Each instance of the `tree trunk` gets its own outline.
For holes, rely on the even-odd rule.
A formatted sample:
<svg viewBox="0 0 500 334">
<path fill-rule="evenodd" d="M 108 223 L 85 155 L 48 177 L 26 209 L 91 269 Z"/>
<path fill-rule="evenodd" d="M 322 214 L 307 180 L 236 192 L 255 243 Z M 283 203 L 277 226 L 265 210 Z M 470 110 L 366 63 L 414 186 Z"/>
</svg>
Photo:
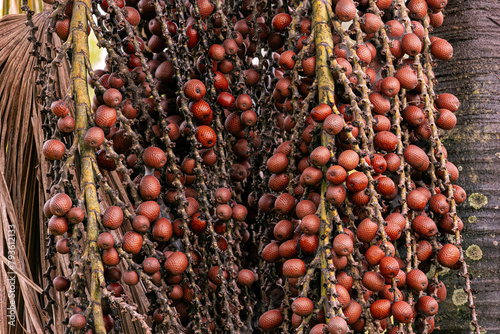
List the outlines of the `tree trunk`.
<svg viewBox="0 0 500 334">
<path fill-rule="evenodd" d="M 468 200 L 459 210 L 459 215 L 464 222 L 464 241 L 463 245 L 472 278 L 472 288 L 477 292 L 475 302 L 477 307 L 479 324 L 489 333 L 500 333 L 500 311 L 498 304 L 500 297 L 500 277 L 498 272 L 500 268 L 500 224 L 499 197 L 500 181 L 500 76 L 500 0 L 454 0 L 447 3 L 444 26 L 436 30 L 434 34 L 449 41 L 454 46 L 454 56 L 451 61 L 439 63 L 436 72 L 436 77 L 439 82 L 437 93 L 449 92 L 455 94 L 461 100 L 461 106 L 457 114 L 458 122 L 456 128 L 446 134 L 445 143 L 449 153 L 448 159 L 456 164 L 461 174 L 459 184 L 467 191 Z M 463 279 L 454 274 L 445 276 L 448 288 L 448 300 L 440 306 L 440 332 L 451 333 L 470 333 L 469 323 L 471 319 L 468 303 L 463 298 Z"/>
</svg>

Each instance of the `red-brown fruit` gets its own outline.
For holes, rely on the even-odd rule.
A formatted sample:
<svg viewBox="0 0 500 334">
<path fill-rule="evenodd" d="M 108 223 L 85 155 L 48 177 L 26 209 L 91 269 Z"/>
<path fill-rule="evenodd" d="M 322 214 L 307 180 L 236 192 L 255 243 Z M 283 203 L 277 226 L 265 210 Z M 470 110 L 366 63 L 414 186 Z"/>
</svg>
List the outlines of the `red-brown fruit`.
<svg viewBox="0 0 500 334">
<path fill-rule="evenodd" d="M 446 196 L 442 194 L 435 194 L 430 198 L 429 203 L 429 208 L 434 212 L 440 215 L 444 215 L 444 214 L 448 213 L 449 209 L 450 209 L 450 205 L 447 200 Z"/>
<path fill-rule="evenodd" d="M 184 95 L 194 101 L 196 101 L 201 100 L 204 96 L 206 92 L 206 88 L 204 84 L 200 80 L 196 79 L 190 79 L 184 86 Z"/>
<path fill-rule="evenodd" d="M 56 291 L 64 291 L 68 290 L 70 286 L 70 282 L 66 277 L 62 276 L 58 276 L 54 278 L 53 283 L 54 287 Z"/>
<path fill-rule="evenodd" d="M 279 241 L 284 241 L 290 239 L 293 235 L 294 227 L 292 222 L 288 220 L 284 219 L 284 220 L 279 221 L 275 226 L 273 230 L 273 234 L 275 238 Z"/>
<path fill-rule="evenodd" d="M 137 26 L 139 24 L 141 20 L 141 16 L 137 10 L 135 8 L 126 6 L 126 7 L 123 8 L 122 12 L 125 19 L 129 24 L 133 26 Z"/>
<path fill-rule="evenodd" d="M 104 227 L 114 230 L 119 228 L 123 222 L 123 216 L 124 218 L 123 212 L 121 208 L 117 206 L 111 206 L 106 209 L 102 218 L 102 223 Z"/>
<path fill-rule="evenodd" d="M 409 289 L 416 291 L 423 291 L 427 288 L 428 284 L 428 280 L 425 274 L 425 273 L 418 269 L 412 269 L 406 276 L 406 282 Z"/>
<path fill-rule="evenodd" d="M 188 259 L 186 255 L 184 253 L 180 252 L 176 252 L 172 254 L 165 260 L 164 269 L 171 275 L 181 275 L 186 269 L 188 265 Z"/>
<path fill-rule="evenodd" d="M 111 248 L 107 250 L 103 250 L 102 255 L 102 260 L 105 265 L 110 266 L 116 266 L 120 262 L 120 258 L 118 253 L 114 247 Z"/>
<path fill-rule="evenodd" d="M 300 277 L 304 275 L 306 271 L 305 263 L 300 259 L 290 259 L 286 261 L 285 261 L 283 265 L 282 271 L 284 276 L 288 278 L 296 278 Z"/>
<path fill-rule="evenodd" d="M 215 132 L 211 127 L 204 125 L 202 125 L 197 128 L 196 134 L 196 138 L 199 143 L 205 148 L 209 148 L 214 146 L 217 140 Z"/>
<path fill-rule="evenodd" d="M 426 316 L 431 316 L 437 314 L 439 308 L 438 303 L 433 297 L 429 296 L 421 296 L 418 300 L 416 304 L 416 308 L 418 312 L 423 314 Z"/>
<path fill-rule="evenodd" d="M 384 96 L 378 93 L 373 93 L 369 95 L 370 102 L 373 106 L 373 107 L 372 111 L 376 114 L 383 115 L 387 114 L 390 110 L 391 108 L 391 104 L 389 99 L 388 99 Z"/>
<path fill-rule="evenodd" d="M 68 254 L 70 250 L 69 246 L 68 245 L 68 239 L 66 238 L 62 238 L 64 239 L 60 239 L 56 244 L 56 249 L 58 253 L 63 254 Z"/>
<path fill-rule="evenodd" d="M 321 223 L 321 219 L 320 221 L 319 217 L 314 214 L 313 214 L 308 215 L 303 217 L 301 222 L 300 227 L 302 231 L 303 232 L 307 234 L 314 234 L 318 233 Z"/>
<path fill-rule="evenodd" d="M 160 209 L 159 204 L 153 201 L 146 201 L 142 203 L 137 207 L 136 211 L 138 215 L 142 215 L 149 219 L 150 223 L 154 221 L 159 217 L 160 213 Z"/>
<path fill-rule="evenodd" d="M 70 318 L 68 323 L 72 330 L 77 331 L 78 331 L 84 328 L 86 324 L 86 320 L 84 316 L 81 314 L 73 314 Z"/>
<path fill-rule="evenodd" d="M 425 116 L 423 112 L 419 107 L 415 106 L 409 106 L 403 110 L 402 115 L 405 121 L 412 126 L 419 126 L 423 124 L 425 119 Z"/>
<path fill-rule="evenodd" d="M 383 276 L 379 273 L 372 271 L 368 271 L 363 274 L 362 282 L 363 286 L 369 290 L 376 292 L 380 291 L 384 288 L 385 284 L 385 281 Z"/>
<path fill-rule="evenodd" d="M 412 222 L 412 227 L 415 232 L 422 236 L 427 237 L 431 237 L 435 235 L 437 231 L 437 228 L 435 223 L 433 220 L 426 216 L 421 215 L 416 217 L 415 217 Z"/>
<path fill-rule="evenodd" d="M 456 203 L 459 204 L 463 203 L 467 198 L 467 195 L 464 189 L 461 187 L 457 185 L 453 185 L 453 195 Z"/>
<path fill-rule="evenodd" d="M 341 166 L 347 171 L 350 171 L 356 168 L 360 162 L 360 158 L 358 154 L 355 151 L 351 150 L 345 150 L 340 154 L 338 158 L 337 163 Z"/>
<path fill-rule="evenodd" d="M 374 239 L 378 229 L 378 224 L 374 222 L 368 218 L 365 218 L 359 225 L 356 231 L 356 234 L 359 240 L 365 242 L 369 243 L 370 242 Z"/>
<path fill-rule="evenodd" d="M 395 77 L 399 80 L 401 87 L 406 89 L 411 90 L 416 88 L 418 83 L 418 79 L 416 74 L 413 69 L 408 66 L 404 66 L 397 71 Z"/>
<path fill-rule="evenodd" d="M 427 260 L 431 256 L 433 252 L 433 248 L 430 242 L 426 240 L 420 240 L 417 244 L 416 253 L 418 260 L 422 262 Z"/>
<path fill-rule="evenodd" d="M 457 263 L 460 257 L 460 252 L 458 248 L 454 245 L 449 243 L 444 245 L 439 252 L 437 258 L 439 263 L 444 266 L 450 268 L 454 267 Z"/>
<path fill-rule="evenodd" d="M 435 101 L 436 104 L 438 108 L 443 109 L 441 108 L 447 109 L 453 112 L 455 112 L 459 109 L 460 105 L 460 103 L 458 99 L 455 95 L 448 93 L 445 93 L 438 95 Z"/>
<path fill-rule="evenodd" d="M 338 134 L 342 131 L 344 124 L 344 120 L 342 116 L 335 114 L 331 114 L 325 118 L 323 124 L 323 130 L 327 133 L 333 136 Z"/>
<path fill-rule="evenodd" d="M 200 123 L 197 124 L 202 124 L 206 125 L 210 124 L 213 119 L 213 112 L 209 104 L 203 100 L 199 100 L 191 104 L 189 109 L 193 113 L 193 117 Z"/>
<path fill-rule="evenodd" d="M 125 271 L 122 276 L 122 280 L 125 284 L 130 285 L 134 285 L 138 284 L 139 280 L 138 274 L 135 271 L 131 270 L 129 271 Z"/>
<path fill-rule="evenodd" d="M 401 44 L 403 51 L 410 56 L 415 56 L 418 54 L 422 51 L 422 43 L 419 37 L 413 33 L 409 33 L 405 35 L 404 35 L 402 39 Z"/>
<path fill-rule="evenodd" d="M 259 319 L 259 325 L 262 330 L 266 331 L 270 331 L 276 329 L 282 325 L 283 319 L 282 313 L 278 310 L 270 310 L 261 315 Z"/>
<path fill-rule="evenodd" d="M 161 217 L 157 219 L 156 220 L 152 229 L 152 234 L 154 239 L 160 242 L 164 242 L 169 241 L 171 237 L 173 232 L 172 223 L 167 218 Z"/>
<path fill-rule="evenodd" d="M 152 175 L 146 175 L 142 177 L 140 182 L 139 189 L 141 197 L 145 200 L 155 200 L 159 195 L 161 190 L 161 186 L 160 183 L 156 177 Z"/>
<path fill-rule="evenodd" d="M 391 278 L 396 277 L 399 271 L 400 270 L 398 261 L 393 257 L 389 256 L 387 256 L 382 259 L 379 264 L 379 269 L 381 274 L 386 278 Z"/>
<path fill-rule="evenodd" d="M 106 250 L 111 249 L 114 245 L 114 239 L 112 235 L 110 233 L 106 232 L 103 232 L 99 234 L 97 241 L 97 246 L 103 250 Z"/>
<path fill-rule="evenodd" d="M 310 157 L 310 162 L 314 165 L 319 166 L 323 166 L 327 164 L 330 159 L 330 151 L 327 147 L 323 146 L 318 146 L 311 152 Z"/>
<path fill-rule="evenodd" d="M 208 51 L 208 55 L 211 59 L 215 61 L 219 61 L 225 58 L 225 50 L 223 46 L 218 44 L 212 44 L 209 49 Z"/>
<path fill-rule="evenodd" d="M 450 130 L 454 128 L 457 122 L 457 119 L 454 113 L 447 109 L 439 109 L 439 113 L 438 116 L 439 116 L 435 121 L 437 126 L 442 129 L 445 130 Z"/>
<path fill-rule="evenodd" d="M 437 38 L 432 42 L 431 47 L 431 54 L 436 58 L 440 60 L 446 61 L 451 59 L 453 56 L 453 48 L 451 44 L 445 40 L 440 38 Z"/>
<path fill-rule="evenodd" d="M 151 146 L 151 147 L 146 148 L 143 153 L 143 160 L 146 166 L 150 167 L 151 168 L 162 168 L 166 163 L 167 159 L 164 151 L 157 147 L 155 147 Z"/>
<path fill-rule="evenodd" d="M 430 161 L 427 155 L 424 150 L 417 146 L 413 145 L 409 145 L 404 152 L 404 157 L 405 161 L 418 171 L 425 171 L 429 168 Z"/>
<path fill-rule="evenodd" d="M 423 19 L 427 13 L 428 8 L 426 0 L 411 0 L 407 5 L 407 7 L 410 12 L 410 16 L 412 19 L 419 20 Z"/>
<path fill-rule="evenodd" d="M 69 35 L 70 25 L 70 18 L 67 18 L 63 20 L 57 20 L 55 24 L 55 29 L 56 33 L 61 40 L 66 41 Z"/>
<path fill-rule="evenodd" d="M 285 30 L 289 25 L 292 21 L 292 19 L 290 15 L 286 13 L 280 13 L 276 15 L 275 15 L 272 20 L 272 25 L 275 31 L 279 31 L 280 32 Z"/>
<path fill-rule="evenodd" d="M 399 141 L 398 140 L 397 136 L 391 132 L 387 131 L 382 131 L 377 133 L 374 140 L 375 146 L 379 149 L 387 152 L 391 152 L 395 150 Z"/>
<path fill-rule="evenodd" d="M 306 216 L 312 214 L 316 213 L 316 206 L 313 201 L 307 200 L 302 200 L 296 204 L 296 214 L 299 219 L 301 219 Z"/>
<path fill-rule="evenodd" d="M 66 134 L 71 133 L 72 133 L 75 127 L 75 121 L 73 117 L 68 115 L 59 119 L 57 123 L 58 127 L 61 132 Z"/>
<path fill-rule="evenodd" d="M 243 286 L 250 286 L 254 283 L 255 279 L 255 277 L 254 273 L 250 270 L 246 269 L 243 269 L 239 271 L 237 280 L 238 284 L 242 285 Z"/>
<path fill-rule="evenodd" d="M 413 315 L 413 310 L 412 308 L 407 302 L 403 301 L 397 301 L 392 305 L 391 312 L 392 315 L 398 322 L 403 323 L 409 323 L 412 321 Z"/>
<path fill-rule="evenodd" d="M 399 80 L 392 76 L 390 76 L 383 79 L 382 78 L 381 87 L 381 91 L 385 96 L 389 97 L 393 97 L 397 95 L 399 93 L 400 89 L 400 85 Z"/>
<path fill-rule="evenodd" d="M 54 195 L 50 201 L 50 210 L 53 215 L 58 216 L 63 216 L 67 214 L 71 208 L 72 207 L 72 203 L 71 199 L 67 194 L 63 193 L 59 193 Z"/>
<path fill-rule="evenodd" d="M 118 90 L 114 88 L 110 88 L 105 91 L 103 95 L 103 99 L 106 105 L 110 107 L 115 107 L 119 105 L 121 103 L 122 99 L 122 95 L 119 90 Z"/>
<path fill-rule="evenodd" d="M 68 230 L 68 223 L 66 218 L 64 217 L 53 216 L 49 221 L 48 224 L 48 229 L 51 234 L 57 236 L 57 235 L 61 235 L 67 232 Z"/>
<path fill-rule="evenodd" d="M 357 10 L 356 11 L 356 6 L 353 1 L 354 0 L 342 0 L 338 1 L 335 7 L 335 13 L 339 19 L 340 21 L 345 22 L 351 21 L 355 17 Z"/>
<path fill-rule="evenodd" d="M 290 70 L 294 67 L 295 63 L 295 60 L 292 58 L 296 55 L 294 51 L 290 50 L 286 50 L 288 51 L 284 51 L 280 56 L 278 63 L 279 66 L 286 70 Z"/>
<path fill-rule="evenodd" d="M 104 131 L 99 127 L 92 127 L 87 130 L 87 131 L 84 138 L 85 143 L 90 147 L 95 148 L 97 148 L 103 144 L 105 138 Z"/>
<path fill-rule="evenodd" d="M 361 28 L 366 34 L 370 34 L 374 33 L 378 31 L 382 25 L 382 22 L 379 16 L 376 15 L 371 13 L 366 13 L 360 20 L 361 24 Z"/>
<path fill-rule="evenodd" d="M 317 235 L 312 235 L 302 234 L 299 241 L 300 247 L 303 253 L 307 255 L 313 255 L 315 252 L 317 248 L 319 243 L 319 239 Z"/>
<path fill-rule="evenodd" d="M 305 297 L 299 297 L 292 302 L 291 308 L 294 313 L 301 316 L 307 316 L 311 314 L 314 308 L 314 303 L 309 298 Z"/>
<path fill-rule="evenodd" d="M 143 239 L 141 235 L 141 234 L 138 233 L 133 231 L 129 231 L 124 234 L 123 239 L 122 246 L 123 250 L 133 254 L 137 254 L 141 251 Z"/>
<path fill-rule="evenodd" d="M 372 266 L 378 265 L 381 260 L 385 257 L 385 253 L 380 247 L 376 245 L 373 245 L 366 251 L 365 256 L 366 261 Z"/>
<path fill-rule="evenodd" d="M 159 271 L 160 267 L 160 263 L 159 262 L 156 258 L 152 257 L 148 257 L 144 259 L 142 265 L 143 265 L 143 269 L 146 274 L 152 275 Z"/>
<path fill-rule="evenodd" d="M 416 189 L 414 189 L 408 194 L 407 198 L 407 202 L 408 206 L 410 209 L 420 211 L 424 210 L 425 206 L 426 206 L 428 201 L 426 195 L 420 191 Z"/>
<path fill-rule="evenodd" d="M 352 253 L 354 247 L 353 242 L 350 236 L 346 234 L 338 234 L 334 239 L 333 244 L 333 248 L 336 254 L 340 256 L 347 256 Z"/>
<path fill-rule="evenodd" d="M 42 150 L 42 152 L 47 159 L 52 160 L 61 160 L 64 154 L 64 152 L 66 148 L 64 144 L 60 141 L 56 139 L 48 139 L 44 144 Z"/>
<path fill-rule="evenodd" d="M 342 318 L 337 316 L 332 318 L 331 318 L 328 323 L 328 330 L 330 334 L 346 334 L 349 329 L 347 322 Z"/>
<path fill-rule="evenodd" d="M 277 153 L 268 159 L 267 163 L 267 167 L 270 173 L 281 173 L 285 171 L 288 166 L 288 159 L 286 155 L 282 153 Z"/>
<path fill-rule="evenodd" d="M 328 181 L 334 185 L 338 185 L 343 183 L 346 179 L 347 177 L 347 173 L 343 167 L 338 165 L 334 165 L 330 167 L 329 167 L 326 173 L 326 177 Z"/>
<path fill-rule="evenodd" d="M 378 183 L 376 187 L 377 192 L 383 196 L 385 197 L 389 197 L 393 195 L 396 191 L 396 186 L 394 182 L 391 178 L 387 177 L 382 177 L 378 178 Z"/>
<path fill-rule="evenodd" d="M 360 317 L 361 316 L 362 308 L 360 304 L 356 301 L 355 300 L 351 300 L 349 304 L 347 306 L 343 311 L 344 315 L 347 319 L 347 323 L 350 325 L 354 324 Z"/>
<path fill-rule="evenodd" d="M 103 105 L 99 106 L 95 113 L 94 118 L 96 126 L 97 126 L 104 129 L 111 128 L 116 124 L 117 116 L 116 110 L 113 108 L 109 107 L 106 105 Z"/>
<path fill-rule="evenodd" d="M 58 117 L 64 117 L 68 115 L 69 113 L 69 109 L 67 105 L 64 101 L 60 100 L 56 101 L 54 101 L 51 105 L 51 110 L 54 115 Z"/>
<path fill-rule="evenodd" d="M 294 209 L 295 205 L 295 199 L 291 194 L 287 193 L 283 193 L 276 198 L 274 205 L 275 212 L 278 214 L 283 215 L 289 214 Z"/>
<path fill-rule="evenodd" d="M 436 295 L 437 301 L 438 303 L 442 303 L 446 298 L 447 294 L 447 290 L 445 285 L 443 282 L 439 281 L 436 286 L 436 284 L 431 283 L 428 287 L 428 294 L 430 295 L 435 293 Z"/>
<path fill-rule="evenodd" d="M 322 103 L 312 109 L 310 113 L 310 114 L 314 121 L 319 122 L 323 122 L 328 116 L 332 114 L 332 110 L 330 106 L 326 104 Z"/>
<path fill-rule="evenodd" d="M 390 316 L 391 312 L 391 303 L 389 300 L 385 299 L 380 299 L 373 302 L 370 307 L 370 312 L 373 318 L 380 320 L 384 319 Z"/>
</svg>

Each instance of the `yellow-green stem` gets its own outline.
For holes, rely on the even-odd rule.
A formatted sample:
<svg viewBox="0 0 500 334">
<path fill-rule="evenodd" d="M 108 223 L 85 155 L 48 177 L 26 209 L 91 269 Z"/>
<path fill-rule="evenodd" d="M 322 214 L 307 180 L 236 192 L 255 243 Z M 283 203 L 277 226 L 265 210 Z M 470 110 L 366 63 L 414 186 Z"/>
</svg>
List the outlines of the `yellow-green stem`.
<svg viewBox="0 0 500 334">
<path fill-rule="evenodd" d="M 90 0 L 76 0 L 73 5 L 73 12 L 71 20 L 70 31 L 72 35 L 72 57 L 71 80 L 73 84 L 73 93 L 75 105 L 76 123 L 76 137 L 78 135 L 81 172 L 81 187 L 84 198 L 87 215 L 87 247 L 91 265 L 90 300 L 96 334 L 106 334 L 101 305 L 101 284 L 103 277 L 103 267 L 96 242 L 99 231 L 98 226 L 98 220 L 100 216 L 99 202 L 95 185 L 92 161 L 95 155 L 94 150 L 86 145 L 83 138 L 89 125 L 88 116 L 91 104 L 88 92 L 86 77 L 87 73 L 86 60 L 89 56 L 89 50 L 87 30 L 87 12 L 91 7 Z"/>
<path fill-rule="evenodd" d="M 328 60 L 329 55 L 333 53 L 333 40 L 331 30 L 328 24 L 329 16 L 328 18 L 327 4 L 330 0 L 315 0 L 312 5 L 313 11 L 312 27 L 314 29 L 316 57 L 316 73 L 318 84 L 318 92 L 319 102 L 334 106 L 334 83 Z M 331 298 L 327 304 L 328 306 L 336 297 L 328 292 L 334 290 L 334 286 L 330 278 L 333 266 L 331 252 L 329 248 L 330 241 L 329 238 L 332 232 L 331 220 L 328 219 L 325 196 L 327 187 L 326 181 L 323 179 L 321 187 L 321 199 L 320 214 L 322 223 L 322 227 L 320 231 L 321 269 L 321 296 L 325 298 Z M 322 132 L 321 141 L 323 146 L 327 146 L 328 140 L 326 133 Z M 325 314 L 329 321 L 330 310 L 325 310 Z"/>
</svg>

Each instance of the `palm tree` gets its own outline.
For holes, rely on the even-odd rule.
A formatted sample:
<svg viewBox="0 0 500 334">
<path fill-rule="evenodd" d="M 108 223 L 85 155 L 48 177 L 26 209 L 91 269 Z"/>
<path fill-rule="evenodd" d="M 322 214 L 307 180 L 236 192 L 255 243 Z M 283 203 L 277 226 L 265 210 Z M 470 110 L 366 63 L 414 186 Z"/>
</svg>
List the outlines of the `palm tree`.
<svg viewBox="0 0 500 334">
<path fill-rule="evenodd" d="M 100 209 L 119 204 L 130 223 L 115 235 L 120 241 L 135 215 L 132 208 L 140 202 L 124 165 L 110 172 L 96 167 L 94 149 L 83 143 L 86 130 L 93 121 L 88 117 L 91 106 L 86 78 L 89 69 L 86 7 L 92 8 L 91 0 L 73 4 L 70 43 L 62 43 L 52 29 L 55 17 L 46 5 L 44 13 L 9 15 L 0 20 L 0 198 L 0 259 L 6 264 L 0 268 L 0 283 L 7 293 L 0 295 L 0 305 L 16 305 L 15 326 L 11 326 L 9 308 L 0 310 L 0 333 L 20 333 L 65 332 L 71 311 L 68 307 L 74 296 L 92 301 L 85 316 L 92 320 L 96 333 L 104 333 L 103 307 L 93 307 L 104 300 L 113 305 L 111 313 L 117 316 L 117 309 L 123 310 L 121 328 L 126 332 L 149 333 L 154 325 L 146 315 L 161 316 L 176 334 L 187 323 L 167 301 L 167 292 L 158 287 L 121 245 L 116 246 L 128 268 L 135 268 L 145 285 L 123 286 L 131 300 L 121 300 L 103 288 L 105 268 L 95 241 L 102 230 Z M 444 137 L 450 160 L 455 162 L 461 173 L 461 184 L 469 194 L 468 205 L 458 211 L 465 223 L 463 247 L 472 280 L 472 290 L 468 285 L 469 277 L 456 279 L 455 271 L 442 270 L 438 275 L 448 283 L 448 299 L 440 307 L 440 331 L 466 334 L 475 329 L 468 306 L 477 307 L 479 323 L 487 332 L 499 329 L 495 304 L 498 287 L 494 220 L 497 216 L 498 197 L 495 192 L 498 154 L 496 96 L 500 82 L 494 47 L 496 39 L 492 32 L 500 26 L 500 9 L 494 0 L 450 2 L 445 12 L 445 24 L 435 31 L 454 45 L 454 60 L 440 63 L 436 71 L 439 92 L 453 92 L 461 101 L 458 125 Z M 333 52 L 336 36 L 332 31 L 345 37 L 349 34 L 335 15 L 331 2 L 304 1 L 294 9 L 300 13 L 310 12 L 314 37 L 310 42 L 316 45 L 316 80 L 307 93 L 299 92 L 299 66 L 293 67 L 290 98 L 290 121 L 299 124 L 290 134 L 282 133 L 270 121 L 281 116 L 269 85 L 261 81 L 254 88 L 246 87 L 252 96 L 258 96 L 261 112 L 255 130 L 261 130 L 264 149 L 256 149 L 248 140 L 249 150 L 239 152 L 234 137 L 224 133 L 222 108 L 215 110 L 218 156 L 223 157 L 214 168 L 220 173 L 204 184 L 205 166 L 196 145 L 195 130 L 186 101 L 177 100 L 192 134 L 185 134 L 192 154 L 197 186 L 204 191 L 198 197 L 202 214 L 215 208 L 210 196 L 219 187 L 231 185 L 236 195 L 235 200 L 246 203 L 251 221 L 278 221 L 278 216 L 259 202 L 259 212 L 252 210 L 251 196 L 275 197 L 267 184 L 270 174 L 261 168 L 282 140 L 289 139 L 299 145 L 309 103 L 324 103 L 335 107 L 340 85 L 354 111 L 356 125 L 365 117 L 370 121 L 366 128 L 360 127 L 359 141 L 348 131 L 343 133 L 348 139 L 336 149 L 351 148 L 360 154 L 373 148 L 371 116 L 361 114 L 369 109 L 366 78 L 360 54 L 353 56 L 354 75 L 347 77 L 342 64 L 329 57 Z M 227 231 L 229 257 L 222 254 L 213 226 L 217 223 L 207 216 L 209 237 L 176 236 L 183 242 L 200 248 L 208 263 L 193 271 L 193 253 L 185 251 L 189 259 L 188 276 L 193 287 L 206 272 L 220 266 L 221 284 L 217 295 L 204 285 L 195 296 L 192 329 L 207 332 L 212 315 L 231 332 L 258 332 L 258 317 L 272 306 L 285 305 L 282 331 L 289 332 L 293 321 L 291 283 L 276 284 L 275 266 L 260 259 L 260 253 L 269 240 L 274 224 L 264 223 L 241 229 L 252 234 L 244 250 L 235 245 L 244 238 Z M 300 329 L 308 331 L 309 321 L 325 310 L 327 320 L 342 311 L 337 301 L 331 247 L 334 233 L 343 233 L 344 228 L 356 229 L 352 215 L 362 215 L 352 203 L 336 207 L 326 204 L 328 182 L 324 179 L 317 188 L 305 188 L 318 193 L 318 214 L 323 222 L 317 250 L 311 258 L 303 287 L 298 289 L 302 296 L 322 296 L 324 304 L 316 305 L 312 316 L 304 316 Z M 68 257 L 55 252 L 55 238 L 46 228 L 44 205 L 52 195 L 65 188 L 87 212 L 84 235 L 87 252 L 78 253 L 75 245 Z M 69 93 L 76 103 L 69 113 L 76 118 L 77 135 L 64 141 L 70 152 L 68 166 L 49 163 L 41 153 L 44 141 L 50 131 L 47 102 Z M 181 198 L 175 200 L 178 220 L 187 227 L 187 201 L 174 158 L 186 155 L 173 147 L 168 135 L 158 136 L 156 143 L 167 151 L 167 169 Z M 387 238 L 375 188 L 377 184 L 368 165 L 361 161 L 359 168 L 368 178 L 368 214 L 377 222 L 384 248 Z M 233 261 L 239 269 L 252 264 L 258 272 L 260 288 L 246 290 L 238 286 Z M 360 275 L 363 257 L 356 246 L 355 254 L 349 255 L 349 272 L 354 278 L 354 290 L 362 291 Z M 399 108 L 390 112 L 399 137 L 396 151 L 402 161 L 407 128 L 399 123 Z M 74 282 L 67 297 L 53 291 L 52 280 L 56 275 L 71 276 Z M 227 1 L 249 15 L 257 3 L 270 11 L 276 10 L 276 3 L 267 1 Z M 365 307 L 366 331 L 381 331 L 381 322 L 374 320 L 362 293 L 354 297 Z M 354 42 L 346 43 L 349 50 L 356 50 L 355 44 L 362 41 L 363 20 L 353 13 Z M 312 141 L 335 151 L 336 138 L 318 130 Z M 403 182 L 411 167 L 405 166 L 396 172 L 401 179 L 402 212 L 406 214 L 405 191 L 412 184 Z M 112 0 L 107 0 L 114 16 L 127 28 L 127 19 Z M 257 56 L 264 67 L 259 70 L 262 77 L 275 71 L 265 63 L 273 58 L 271 51 L 265 57 Z M 190 14 L 198 18 L 208 0 L 192 1 Z M 172 57 L 176 78 L 183 83 L 189 79 Z M 152 93 L 161 119 L 163 110 L 156 89 L 170 89 L 156 85 Z M 380 15 L 376 6 L 385 1 L 359 1 L 363 10 L 369 2 L 373 13 Z M 378 49 L 388 49 L 386 26 L 378 32 L 382 42 Z M 20 4 L 5 1 L 2 11 L 14 13 Z M 244 93 L 245 79 L 242 75 L 233 92 Z M 118 25 L 112 28 L 114 36 L 133 34 L 133 29 L 118 31 Z M 113 47 L 102 34 L 99 41 L 112 55 Z M 149 256 L 164 259 L 163 253 L 147 247 Z M 388 56 L 385 76 L 393 75 L 392 59 Z M 439 154 L 429 153 L 436 167 L 443 163 Z M 415 1 L 394 0 L 393 4 L 403 8 Z M 163 31 L 169 51 L 176 41 Z M 210 306 L 218 298 L 228 313 Z M 81 242 L 80 230 L 74 225 L 72 239 Z M 110 148 L 107 152 L 119 163 L 125 161 Z M 47 60 L 56 58 L 58 65 L 47 71 Z M 406 264 L 409 272 L 413 262 L 410 245 Z M 407 219 L 406 241 L 414 242 Z M 432 168 L 433 181 L 445 188 L 452 185 L 437 180 Z M 219 12 L 225 3 L 217 0 L 212 8 Z M 410 30 L 409 18 L 403 14 L 399 18 Z M 228 22 L 224 29 L 239 31 L 234 23 Z M 134 153 L 143 152 L 134 136 Z M 241 173 L 250 175 L 248 182 L 237 180 Z M 293 21 L 291 35 L 303 24 Z M 234 56 L 238 70 L 247 66 Z M 48 40 L 55 45 L 52 50 L 42 47 Z M 310 56 L 297 50 L 296 60 Z M 39 2 L 29 3 L 38 12 L 42 7 Z M 40 89 L 45 82 L 54 83 L 51 89 Z M 156 128 L 166 130 L 167 123 L 157 122 Z M 120 114 L 122 127 L 132 126 Z M 295 48 L 291 39 L 284 42 L 285 47 Z M 302 180 L 288 184 L 290 192 Z M 215 106 L 215 89 L 208 89 Z M 428 56 L 429 39 L 422 43 Z M 233 154 L 221 144 L 231 143 Z M 7 300 L 10 291 L 15 291 L 15 299 Z M 245 171 L 245 158 L 253 163 Z M 257 33 L 266 34 L 265 29 L 256 27 Z M 177 53 L 186 55 L 187 45 Z M 440 148 L 436 134 L 431 139 Z M 217 32 L 206 34 L 217 40 Z M 292 157 L 300 148 L 292 146 Z M 421 84 L 425 95 L 429 86 Z M 228 221 L 229 229 L 239 229 Z M 391 101 L 400 105 L 397 95 Z M 287 171 L 293 177 L 294 167 Z M 80 255 L 89 261 L 81 263 Z M 257 37 L 253 42 L 262 47 Z M 430 58 L 421 57 L 424 64 Z M 259 155 L 247 154 L 258 150 Z M 79 148 L 71 146 L 79 141 Z"/>
</svg>

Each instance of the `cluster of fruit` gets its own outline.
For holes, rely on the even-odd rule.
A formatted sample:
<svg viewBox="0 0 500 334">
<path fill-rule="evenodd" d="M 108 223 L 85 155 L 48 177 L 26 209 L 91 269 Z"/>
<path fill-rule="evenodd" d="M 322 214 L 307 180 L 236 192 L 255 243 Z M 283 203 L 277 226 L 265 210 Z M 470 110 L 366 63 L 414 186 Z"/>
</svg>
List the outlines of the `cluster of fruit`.
<svg viewBox="0 0 500 334">
<path fill-rule="evenodd" d="M 435 95 L 432 67 L 437 60 L 449 60 L 454 52 L 448 41 L 428 35 L 431 28 L 441 26 L 446 0 L 370 0 L 304 1 L 296 7 L 278 5 L 272 1 L 193 1 L 105 0 L 91 4 L 97 23 L 89 22 L 101 46 L 107 49 L 106 69 L 89 71 L 89 83 L 95 92 L 83 145 L 95 151 L 95 181 L 111 199 L 100 220 L 96 245 L 105 268 L 101 284 L 107 285 L 103 305 L 124 295 L 124 286 L 144 286 L 151 301 L 149 312 L 156 327 L 188 331 L 245 333 L 265 331 L 324 333 L 369 332 L 432 332 L 439 303 L 446 299 L 446 287 L 436 278 L 442 267 L 458 269 L 463 263 L 459 233 L 463 226 L 454 209 L 467 198 L 464 190 L 455 184 L 459 170 L 449 161 L 439 136 L 455 126 L 459 100 L 450 93 Z M 68 224 L 85 224 L 85 201 L 59 191 L 44 206 L 50 234 L 58 237 L 56 249 L 59 254 L 70 254 L 70 244 L 79 242 L 83 234 L 68 232 Z M 76 125 L 64 100 L 51 104 L 59 129 L 44 143 L 43 152 L 48 160 L 69 159 L 62 137 L 72 134 Z M 69 326 L 92 334 L 93 320 L 85 317 L 85 291 L 73 292 Z M 119 316 L 103 306 L 106 330 L 120 330 Z M 56 21 L 55 30 L 63 41 L 69 37 L 69 17 Z M 57 292 L 70 289 L 72 282 L 61 275 L 52 281 Z M 116 174 L 125 186 L 119 197 L 106 179 Z M 71 17 L 72 1 L 61 11 Z"/>
</svg>

